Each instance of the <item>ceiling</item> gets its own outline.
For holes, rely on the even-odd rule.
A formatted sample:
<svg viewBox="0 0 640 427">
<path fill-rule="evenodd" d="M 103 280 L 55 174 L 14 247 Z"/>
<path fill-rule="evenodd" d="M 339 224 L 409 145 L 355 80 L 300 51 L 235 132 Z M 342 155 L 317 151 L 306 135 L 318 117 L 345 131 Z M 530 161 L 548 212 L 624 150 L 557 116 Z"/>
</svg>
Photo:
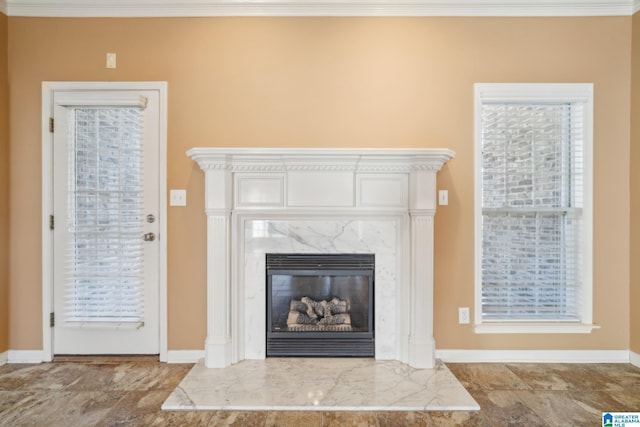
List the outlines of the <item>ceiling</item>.
<svg viewBox="0 0 640 427">
<path fill-rule="evenodd" d="M 640 0 L 399 0 L 209 0 L 0 0 L 0 10 L 9 16 L 60 17 L 169 17 L 173 16 L 188 17 L 211 16 L 630 16 L 640 9 Z"/>
</svg>

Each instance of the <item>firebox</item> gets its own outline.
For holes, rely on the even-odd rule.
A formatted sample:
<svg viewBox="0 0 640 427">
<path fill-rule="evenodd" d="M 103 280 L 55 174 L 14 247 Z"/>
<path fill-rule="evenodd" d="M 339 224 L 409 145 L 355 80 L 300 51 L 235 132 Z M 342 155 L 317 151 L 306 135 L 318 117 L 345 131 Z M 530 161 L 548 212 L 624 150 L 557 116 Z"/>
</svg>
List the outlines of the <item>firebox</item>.
<svg viewBox="0 0 640 427">
<path fill-rule="evenodd" d="M 374 332 L 374 274 L 375 254 L 266 254 L 267 301 L 266 338 L 266 357 L 296 356 L 313 357 L 375 357 Z"/>
</svg>

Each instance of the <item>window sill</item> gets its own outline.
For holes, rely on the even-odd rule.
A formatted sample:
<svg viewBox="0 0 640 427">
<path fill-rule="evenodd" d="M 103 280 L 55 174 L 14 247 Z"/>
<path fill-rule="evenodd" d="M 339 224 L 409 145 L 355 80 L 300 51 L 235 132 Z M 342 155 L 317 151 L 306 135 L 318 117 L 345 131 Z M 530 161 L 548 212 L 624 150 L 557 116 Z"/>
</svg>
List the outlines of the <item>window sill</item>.
<svg viewBox="0 0 640 427">
<path fill-rule="evenodd" d="M 571 323 L 485 323 L 474 325 L 474 331 L 478 334 L 568 334 L 583 334 L 590 333 L 594 330 L 601 327 L 593 324 Z"/>
</svg>

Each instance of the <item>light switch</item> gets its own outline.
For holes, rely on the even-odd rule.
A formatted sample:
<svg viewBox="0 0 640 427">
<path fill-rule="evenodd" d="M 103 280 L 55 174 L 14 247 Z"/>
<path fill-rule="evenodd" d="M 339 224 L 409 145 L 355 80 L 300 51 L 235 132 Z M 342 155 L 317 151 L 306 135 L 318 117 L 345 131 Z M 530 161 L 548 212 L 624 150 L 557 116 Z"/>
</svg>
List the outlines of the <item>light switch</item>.
<svg viewBox="0 0 640 427">
<path fill-rule="evenodd" d="M 187 197 L 186 190 L 184 189 L 174 189 L 170 190 L 170 206 L 186 206 L 187 204 Z"/>
<path fill-rule="evenodd" d="M 439 201 L 439 205 L 448 205 L 448 190 L 439 190 L 438 195 Z"/>
</svg>

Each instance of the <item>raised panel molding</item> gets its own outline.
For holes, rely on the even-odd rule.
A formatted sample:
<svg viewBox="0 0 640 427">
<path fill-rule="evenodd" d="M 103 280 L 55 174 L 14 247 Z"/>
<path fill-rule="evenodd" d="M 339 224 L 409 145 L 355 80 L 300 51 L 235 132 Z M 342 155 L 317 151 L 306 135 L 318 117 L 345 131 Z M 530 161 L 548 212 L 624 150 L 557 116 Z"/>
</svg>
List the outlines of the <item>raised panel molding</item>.
<svg viewBox="0 0 640 427">
<path fill-rule="evenodd" d="M 462 16 L 466 17 L 481 16 L 505 16 L 509 17 L 534 16 L 629 16 L 639 9 L 637 0 L 565 0 L 551 1 L 529 0 L 409 0 L 401 2 L 390 0 L 352 0 L 348 1 L 322 0 L 312 2 L 289 0 L 253 1 L 241 0 L 96 0 L 89 2 L 85 0 L 0 0 L 0 6 L 8 16 L 59 17 L 196 17 L 219 16 Z"/>
<path fill-rule="evenodd" d="M 407 176 L 403 174 L 390 175 L 370 174 L 358 174 L 356 178 L 356 195 L 357 205 L 361 207 L 369 207 L 407 209 L 408 204 L 408 187 Z"/>
<path fill-rule="evenodd" d="M 350 207 L 354 206 L 354 189 L 353 172 L 326 172 L 302 171 L 300 172 L 288 172 L 287 192 L 288 202 L 288 206 L 295 207 Z"/>
<path fill-rule="evenodd" d="M 239 174 L 235 176 L 235 183 L 237 190 L 236 208 L 254 208 L 277 207 L 283 207 L 285 203 L 284 194 L 285 196 L 285 179 L 284 175 L 274 174 L 253 175 Z"/>
</svg>

